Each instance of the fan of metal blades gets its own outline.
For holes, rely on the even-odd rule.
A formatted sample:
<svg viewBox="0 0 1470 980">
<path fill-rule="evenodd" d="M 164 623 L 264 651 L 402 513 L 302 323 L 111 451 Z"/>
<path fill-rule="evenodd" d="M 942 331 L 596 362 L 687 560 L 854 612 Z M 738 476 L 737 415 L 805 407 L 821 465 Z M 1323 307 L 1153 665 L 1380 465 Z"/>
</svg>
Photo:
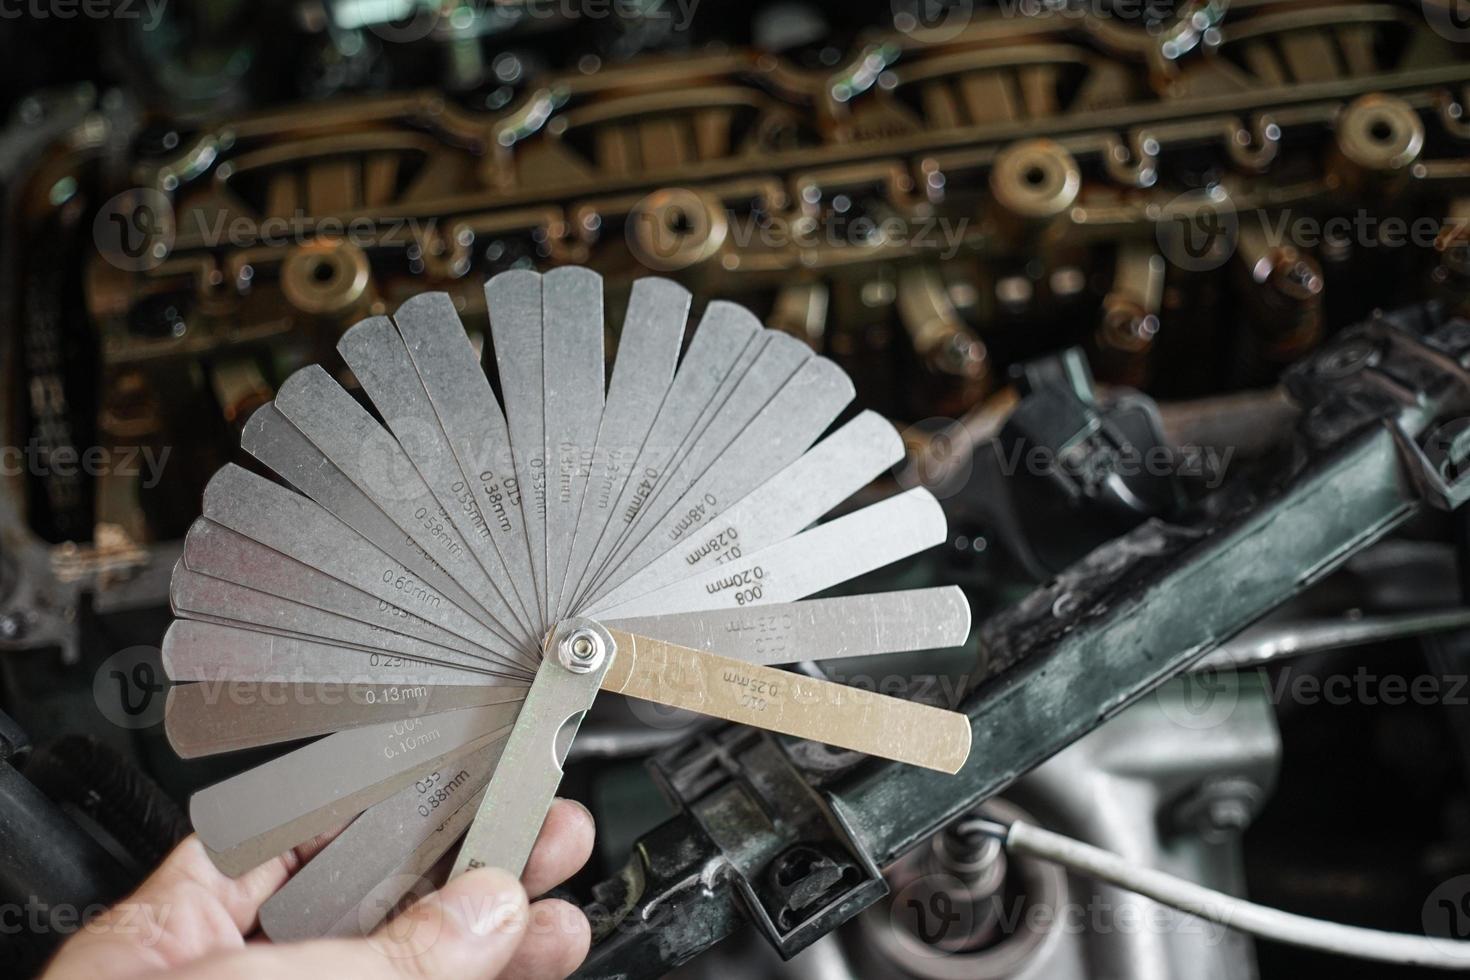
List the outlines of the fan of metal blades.
<svg viewBox="0 0 1470 980">
<path fill-rule="evenodd" d="M 917 488 L 821 523 L 817 521 L 898 461 L 903 447 L 891 424 L 865 411 L 824 435 L 854 396 L 844 372 L 734 304 L 710 302 L 681 357 L 691 296 L 674 282 L 649 277 L 634 284 L 606 385 L 601 277 L 585 268 L 499 274 L 485 286 L 503 409 L 447 294 L 424 294 L 348 330 L 337 348 L 378 414 L 377 419 L 318 365 L 296 371 L 246 425 L 243 448 L 297 491 L 232 465 L 214 475 L 173 577 L 174 621 L 162 651 L 171 688 L 165 721 L 172 745 L 186 757 L 314 738 L 303 746 L 195 794 L 193 823 L 220 869 L 236 875 L 321 833 L 349 824 L 262 911 L 262 927 L 276 939 L 367 931 L 465 835 L 451 874 L 485 864 L 521 871 L 554 795 L 569 742 L 599 689 L 953 773 L 969 755 L 970 729 L 965 716 L 773 668 L 778 664 L 960 645 L 969 631 L 968 603 L 954 587 L 797 601 L 941 542 L 946 523 L 935 499 Z"/>
</svg>

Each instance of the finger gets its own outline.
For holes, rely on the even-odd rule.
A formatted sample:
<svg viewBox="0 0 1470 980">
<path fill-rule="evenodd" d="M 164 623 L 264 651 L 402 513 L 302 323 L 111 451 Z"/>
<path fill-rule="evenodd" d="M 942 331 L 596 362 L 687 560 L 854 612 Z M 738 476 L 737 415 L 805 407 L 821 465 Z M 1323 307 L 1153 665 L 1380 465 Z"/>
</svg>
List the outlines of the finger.
<svg viewBox="0 0 1470 980">
<path fill-rule="evenodd" d="M 439 977 L 490 977 L 498 975 L 518 946 L 527 924 L 527 897 L 519 881 L 502 869 L 474 869 L 449 882 L 443 889 L 423 898 L 399 916 L 386 923 L 365 942 L 381 957 L 392 961 L 398 974 L 421 980 Z"/>
<path fill-rule="evenodd" d="M 521 980 L 561 980 L 575 971 L 583 962 L 590 947 L 590 926 L 584 914 L 575 905 L 556 899 L 546 899 L 534 903 L 530 908 L 527 930 L 504 975 Z"/>
<path fill-rule="evenodd" d="M 340 828 L 310 840 L 238 877 L 232 878 L 216 869 L 196 834 L 186 838 L 132 896 L 132 901 L 155 905 L 184 893 L 204 892 L 211 897 L 239 933 L 244 934 L 254 928 L 260 906 L 297 870 L 340 832 Z"/>
<path fill-rule="evenodd" d="M 500 869 L 478 869 L 466 873 L 420 901 L 365 939 L 336 939 L 251 947 L 241 952 L 209 961 L 198 972 L 198 980 L 228 980 L 269 976 L 274 980 L 321 980 L 333 977 L 351 977 L 355 980 L 484 980 L 500 975 L 511 958 L 526 928 L 527 904 L 524 891 L 517 880 Z"/>
<path fill-rule="evenodd" d="M 595 834 L 594 822 L 589 810 L 573 800 L 558 799 L 553 802 L 522 875 L 522 881 L 529 896 L 538 896 L 560 884 L 579 870 L 591 855 Z"/>
<path fill-rule="evenodd" d="M 181 965 L 210 954 L 240 947 L 243 934 L 253 927 L 260 904 L 315 850 L 324 845 L 323 839 L 311 842 L 234 880 L 215 869 L 197 836 L 191 835 L 178 845 L 132 895 L 115 904 L 66 944 L 53 963 L 53 976 L 87 974 L 99 965 L 114 973 L 131 969 L 158 969 Z"/>
</svg>

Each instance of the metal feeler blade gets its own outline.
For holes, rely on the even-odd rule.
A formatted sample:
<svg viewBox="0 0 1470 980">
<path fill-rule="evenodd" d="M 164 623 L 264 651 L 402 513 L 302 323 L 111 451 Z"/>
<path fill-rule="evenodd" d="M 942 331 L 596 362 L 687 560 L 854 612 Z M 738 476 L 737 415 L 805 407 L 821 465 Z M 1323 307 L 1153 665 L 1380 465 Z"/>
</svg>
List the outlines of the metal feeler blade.
<svg viewBox="0 0 1470 980">
<path fill-rule="evenodd" d="M 200 620 L 294 638 L 325 642 L 370 652 L 384 658 L 397 655 L 421 661 L 462 665 L 469 671 L 482 671 L 489 666 L 444 646 L 401 633 L 230 582 L 184 567 L 182 557 L 173 572 L 170 591 L 171 607 L 178 618 Z"/>
<path fill-rule="evenodd" d="M 711 515 L 692 521 L 688 530 L 679 530 L 673 546 L 639 570 L 636 558 L 629 561 L 627 571 L 632 573 L 597 601 L 612 606 L 676 582 L 690 573 L 761 549 L 795 535 L 853 495 L 904 457 L 903 442 L 893 425 L 872 411 L 864 411 L 823 439 L 796 460 L 739 500 L 712 508 Z"/>
<path fill-rule="evenodd" d="M 521 511 L 534 586 L 533 593 L 538 599 L 546 594 L 546 483 L 544 449 L 544 413 L 542 275 L 528 270 L 511 270 L 492 277 L 484 287 L 514 466 L 520 491 Z M 539 600 L 529 612 L 534 618 L 542 618 L 542 606 Z"/>
<path fill-rule="evenodd" d="M 535 635 L 530 617 L 519 608 L 519 600 L 513 589 L 504 587 L 510 575 L 489 533 L 489 525 L 469 487 L 469 476 L 463 472 L 399 332 L 387 317 L 374 317 L 360 322 L 341 336 L 337 348 L 436 501 L 443 519 L 453 526 L 482 574 L 474 580 L 489 585 L 485 608 L 507 628 L 516 627 L 518 638 L 529 643 Z"/>
<path fill-rule="evenodd" d="M 417 573 L 426 561 L 444 570 L 460 585 L 453 596 L 464 610 L 517 647 L 527 644 L 531 634 L 514 621 L 499 591 L 450 520 L 441 503 L 395 436 L 378 424 L 362 406 L 316 364 L 294 372 L 278 390 L 274 406 L 297 428 L 381 510 L 420 553 L 402 563 Z M 362 533 L 348 517 L 339 515 L 342 522 Z"/>
<path fill-rule="evenodd" d="M 964 644 L 970 629 L 970 606 L 961 588 L 950 586 L 670 614 L 603 621 L 609 629 L 657 637 L 664 641 L 711 652 L 750 664 L 769 665 L 859 657 L 952 647 Z"/>
<path fill-rule="evenodd" d="M 586 614 L 604 620 L 715 608 L 728 608 L 798 600 L 940 543 L 946 535 L 945 517 L 936 499 L 924 488 L 915 488 L 810 529 L 764 549 L 709 568 L 649 594 L 611 607 L 596 606 Z"/>
<path fill-rule="evenodd" d="M 685 489 L 693 475 L 702 472 L 716 453 L 768 402 L 801 365 L 813 357 L 811 349 L 790 337 L 758 329 L 717 385 L 707 404 L 700 406 L 691 423 L 683 419 L 677 429 L 685 433 L 677 444 L 658 452 L 659 442 L 649 440 L 655 453 L 648 468 L 640 458 L 638 465 L 641 475 L 634 500 L 610 529 L 600 556 L 584 576 L 578 602 L 584 606 L 600 580 L 618 565 L 618 557 L 629 541 L 638 539 L 650 518 L 665 512 L 671 500 Z M 746 310 L 728 305 L 713 304 L 705 316 L 723 317 L 729 320 L 754 319 Z"/>
<path fill-rule="evenodd" d="M 562 603 L 564 612 L 577 610 L 585 578 L 600 568 L 603 560 L 616 542 L 625 515 L 635 512 L 668 464 L 672 450 L 686 438 L 694 418 L 706 408 L 723 380 L 743 369 L 745 351 L 752 349 L 762 327 L 752 315 L 735 316 L 726 305 L 711 304 L 701 319 L 687 350 L 648 430 L 642 435 L 631 463 L 624 461 L 624 472 L 610 483 L 620 488 L 606 498 L 612 502 L 601 511 L 600 526 L 592 527 L 588 547 L 577 552 L 585 557 L 578 568 L 570 568 Z"/>
<path fill-rule="evenodd" d="M 631 289 L 596 441 L 576 516 L 570 552 L 560 573 L 552 573 L 554 621 L 568 615 L 567 602 L 574 597 L 567 594 L 580 577 L 612 506 L 626 484 L 633 462 L 641 449 L 673 381 L 691 299 L 690 292 L 668 279 L 648 278 L 635 281 Z"/>
<path fill-rule="evenodd" d="M 522 670 L 503 666 L 491 651 L 412 614 L 400 606 L 383 601 L 329 575 L 201 516 L 192 524 L 186 536 L 182 560 L 189 571 L 238 587 L 267 593 L 273 600 L 290 602 L 359 623 L 368 631 L 381 631 L 385 638 L 399 635 L 455 653 L 442 659 L 462 663 L 469 669 L 498 670 Z M 231 609 L 205 608 L 205 612 L 228 618 L 234 614 Z M 395 649 L 390 641 L 364 643 L 369 648 Z M 217 599 L 228 604 L 242 600 L 242 594 L 238 592 Z M 251 615 L 275 616 L 268 608 L 241 617 L 249 621 Z M 350 627 L 344 628 L 350 635 L 359 633 Z M 324 633 L 323 638 L 333 638 L 335 633 Z M 414 657 L 418 654 L 394 650 Z"/>
<path fill-rule="evenodd" d="M 972 732 L 967 715 L 768 667 L 750 664 L 657 639 L 610 629 L 618 654 L 601 680 L 603 689 L 677 708 L 952 774 L 958 771 L 968 757 Z"/>
<path fill-rule="evenodd" d="M 408 722 L 396 721 L 338 732 L 195 793 L 190 802 L 190 818 L 203 843 L 219 858 L 217 864 L 229 874 L 238 874 L 335 826 L 395 792 L 461 749 L 479 748 L 510 730 L 522 702 L 461 709 Z"/>
<path fill-rule="evenodd" d="M 405 684 L 372 684 L 232 681 L 179 684 L 168 689 L 164 727 L 170 743 L 181 758 L 192 758 L 327 735 L 333 732 L 387 722 L 403 721 L 454 710 L 524 700 L 526 688 Z"/>
<path fill-rule="evenodd" d="M 596 696 L 604 674 L 616 660 L 617 647 L 606 628 L 590 620 L 575 618 L 560 622 L 548 637 L 541 667 L 521 708 L 521 713 L 454 864 L 451 877 L 476 867 L 498 867 L 518 876 L 524 868 L 563 775 L 562 764 L 571 739 Z"/>
<path fill-rule="evenodd" d="M 261 929 L 275 941 L 369 933 L 409 890 L 458 840 L 474 816 L 506 743 L 502 740 L 477 751 L 455 757 L 361 814 L 261 907 Z"/>
<path fill-rule="evenodd" d="M 410 569 L 376 547 L 313 501 L 229 463 L 213 476 L 205 489 L 204 514 L 208 518 L 387 603 L 401 608 L 502 656 L 507 664 L 535 668 L 523 650 L 494 633 L 482 622 L 421 581 Z"/>
<path fill-rule="evenodd" d="M 601 595 L 676 546 L 685 535 L 697 530 L 723 508 L 740 499 L 797 460 L 809 449 L 853 398 L 854 386 L 841 369 L 824 357 L 808 359 L 781 390 L 689 485 L 688 489 L 656 518 L 648 521 L 615 552 L 608 569 L 589 595 Z"/>
<path fill-rule="evenodd" d="M 523 612 L 534 608 L 533 581 L 509 436 L 503 410 L 460 319 L 453 300 L 446 292 L 424 293 L 406 300 L 392 316 L 420 380 L 463 472 L 470 476 L 469 487 L 486 521 L 497 552 L 507 570 L 510 585 Z"/>
<path fill-rule="evenodd" d="M 759 335 L 752 347 L 757 353 L 741 376 L 727 378 L 728 391 L 717 392 L 716 401 L 702 414 L 632 521 L 626 523 L 613 550 L 609 553 L 598 576 L 598 580 L 617 567 L 629 548 L 637 543 L 655 520 L 667 513 L 672 505 L 731 445 L 782 392 L 803 367 L 815 359 L 811 348 L 787 335 L 766 330 Z M 851 398 L 851 382 L 833 366 Z M 825 423 L 809 436 L 813 442 Z"/>
<path fill-rule="evenodd" d="M 581 267 L 564 267 L 547 272 L 542 278 L 543 310 L 544 459 L 546 466 L 546 548 L 547 588 L 543 598 L 546 621 L 554 623 L 561 585 L 570 556 L 575 528 L 589 472 L 590 460 L 604 412 L 605 395 L 604 382 L 605 367 L 602 276 Z"/>
</svg>

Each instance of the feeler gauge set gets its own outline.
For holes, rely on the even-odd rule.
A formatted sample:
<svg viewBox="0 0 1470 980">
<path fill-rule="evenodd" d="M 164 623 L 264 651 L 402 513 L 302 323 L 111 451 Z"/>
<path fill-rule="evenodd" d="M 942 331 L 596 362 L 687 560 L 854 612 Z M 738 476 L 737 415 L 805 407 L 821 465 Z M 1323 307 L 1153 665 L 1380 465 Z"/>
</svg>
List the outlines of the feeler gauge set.
<svg viewBox="0 0 1470 980">
<path fill-rule="evenodd" d="M 957 588 L 801 600 L 944 540 L 946 523 L 934 497 L 918 488 L 815 524 L 902 456 L 893 426 L 869 411 L 831 428 L 854 395 L 850 380 L 831 362 L 732 303 L 710 302 L 682 354 L 690 294 L 669 280 L 646 278 L 633 284 L 610 381 L 605 383 L 602 281 L 591 270 L 501 273 L 485 286 L 500 394 L 498 399 L 446 293 L 423 294 L 349 329 L 337 348 L 379 416 L 375 417 L 318 365 L 296 371 L 248 422 L 241 445 L 286 485 L 229 465 L 213 476 L 171 583 L 175 621 L 164 640 L 168 738 L 184 757 L 313 738 L 302 747 L 195 794 L 193 823 L 218 867 L 233 875 L 350 821 L 262 910 L 262 928 L 276 939 L 366 931 L 463 837 L 452 874 L 486 864 L 521 871 L 561 778 L 566 749 L 599 689 L 944 771 L 957 771 L 970 750 L 965 716 L 773 668 L 777 664 L 952 646 L 965 641 L 970 613 Z"/>
</svg>

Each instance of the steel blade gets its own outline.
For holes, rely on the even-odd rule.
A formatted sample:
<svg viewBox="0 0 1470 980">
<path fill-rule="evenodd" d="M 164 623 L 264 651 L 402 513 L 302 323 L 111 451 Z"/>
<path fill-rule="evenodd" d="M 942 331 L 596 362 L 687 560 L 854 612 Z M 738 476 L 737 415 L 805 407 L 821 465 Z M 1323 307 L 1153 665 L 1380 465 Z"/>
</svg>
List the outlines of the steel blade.
<svg viewBox="0 0 1470 980">
<path fill-rule="evenodd" d="M 165 730 L 170 743 L 181 758 L 192 758 L 321 736 L 337 731 L 386 722 L 416 718 L 452 710 L 524 700 L 527 688 L 508 687 L 234 681 L 224 682 L 208 681 L 174 686 L 168 692 L 165 713 Z"/>
<path fill-rule="evenodd" d="M 390 518 L 397 530 L 393 540 L 407 538 L 416 548 L 413 560 L 399 562 L 418 574 L 427 561 L 440 566 L 455 583 L 454 601 L 511 644 L 523 645 L 529 637 L 420 473 L 393 435 L 384 429 L 346 392 L 317 365 L 296 371 L 279 389 L 275 402 L 277 409 Z"/>
<path fill-rule="evenodd" d="M 971 738 L 970 720 L 963 714 L 749 663 L 610 628 L 617 653 L 602 680 L 602 689 L 718 718 L 952 774 L 962 766 L 969 753 Z"/>
<path fill-rule="evenodd" d="M 337 645 L 401 655 L 428 662 L 463 666 L 481 672 L 488 667 L 482 656 L 468 657 L 453 649 L 220 579 L 186 568 L 181 557 L 172 576 L 170 593 L 171 605 L 176 616 L 240 627 L 292 637 L 318 640 Z"/>
<path fill-rule="evenodd" d="M 270 634 L 205 622 L 177 619 L 166 631 L 161 649 L 164 672 L 174 682 L 256 681 L 263 682 L 464 685 L 521 687 L 525 682 L 522 678 L 507 679 L 454 666 Z"/>
<path fill-rule="evenodd" d="M 516 476 L 521 495 L 522 524 L 525 530 L 535 595 L 532 616 L 542 609 L 540 598 L 546 594 L 546 469 L 544 452 L 543 333 L 542 282 L 540 274 L 528 270 L 513 270 L 496 275 L 484 285 L 494 349 Z M 544 630 L 546 623 L 535 624 Z"/>
<path fill-rule="evenodd" d="M 323 508 L 304 497 L 230 464 L 212 476 L 204 494 L 204 513 L 210 519 L 390 605 L 398 607 L 493 652 L 507 663 L 534 669 L 533 659 L 416 577 L 413 571 L 364 539 Z"/>
<path fill-rule="evenodd" d="M 602 620 L 609 629 L 644 635 L 753 664 L 773 665 L 946 648 L 964 644 L 970 628 L 970 607 L 961 588 L 950 586 L 696 612 Z"/>
<path fill-rule="evenodd" d="M 502 740 L 425 776 L 364 812 L 260 908 L 261 929 L 277 942 L 332 936 L 348 936 L 369 934 L 416 883 L 457 842 L 474 817 L 506 743 Z"/>
<path fill-rule="evenodd" d="M 583 496 L 578 509 L 571 551 L 559 577 L 553 571 L 555 620 L 563 618 L 569 613 L 565 603 L 573 597 L 567 593 L 584 570 L 613 505 L 620 496 L 672 382 L 691 300 L 688 291 L 668 279 L 647 278 L 634 281 L 617 347 L 617 354 Z"/>
<path fill-rule="evenodd" d="M 945 516 L 931 493 L 922 488 L 915 488 L 811 529 L 755 553 L 695 574 L 680 582 L 616 606 L 588 613 L 600 619 L 620 619 L 629 617 L 795 601 L 943 542 L 946 534 Z"/>
<path fill-rule="evenodd" d="M 748 370 L 736 378 L 732 375 L 725 383 L 726 390 L 717 392 L 715 402 L 702 413 L 690 435 L 671 458 L 646 499 L 621 529 L 616 545 L 608 551 L 595 575 L 585 580 L 580 603 L 585 605 L 603 580 L 619 566 L 628 549 L 638 544 L 656 518 L 667 513 L 671 505 L 728 449 L 731 443 L 813 358 L 811 349 L 788 335 L 766 330 L 757 337 L 758 348 Z M 828 381 L 828 388 L 846 389 L 850 400 L 852 383 L 828 361 L 829 371 L 817 372 Z M 808 443 L 816 439 L 824 425 L 809 436 Z"/>
<path fill-rule="evenodd" d="M 470 489 L 487 524 L 522 611 L 534 609 L 534 582 L 521 510 L 521 501 L 504 414 L 448 294 L 439 292 L 418 295 L 404 302 L 394 314 L 396 325 L 463 472 L 470 476 Z"/>
<path fill-rule="evenodd" d="M 679 544 L 689 534 L 704 526 L 713 516 L 801 457 L 849 403 L 855 392 L 845 372 L 823 357 L 807 360 L 784 386 L 662 516 L 649 521 L 614 554 L 608 570 L 590 596 L 602 595 Z"/>
<path fill-rule="evenodd" d="M 395 325 L 385 316 L 360 321 L 340 337 L 337 349 L 358 380 L 444 514 L 468 548 L 485 581 L 494 589 L 487 608 L 521 639 L 534 644 L 532 617 L 520 607 L 515 591 L 501 586 L 509 577 L 472 490 L 469 477 L 462 471 Z"/>
<path fill-rule="evenodd" d="M 544 612 L 547 623 L 553 622 L 560 588 L 571 552 L 576 522 L 603 413 L 605 368 L 602 277 L 584 267 L 565 267 L 545 273 L 542 280 L 544 423 L 543 435 L 546 466 L 546 591 Z"/>
<path fill-rule="evenodd" d="M 335 733 L 200 791 L 190 799 L 190 820 L 206 847 L 220 859 L 216 863 L 228 874 L 239 874 L 301 842 L 332 829 L 434 769 L 458 751 L 478 748 L 508 733 L 523 702 L 462 709 L 421 718 L 388 722 Z"/>
<path fill-rule="evenodd" d="M 677 534 L 674 546 L 639 570 L 640 562 L 632 559 L 627 566 L 634 573 L 597 602 L 612 606 L 678 581 L 697 569 L 722 564 L 782 541 L 814 523 L 902 458 L 904 445 L 892 425 L 876 413 L 865 410 L 771 478 L 721 512 L 694 522 L 695 529 Z"/>
<path fill-rule="evenodd" d="M 692 428 L 694 420 L 709 407 L 718 388 L 728 379 L 743 373 L 758 351 L 755 341 L 763 328 L 749 312 L 729 304 L 711 304 L 704 314 L 653 423 L 640 446 L 626 479 L 592 541 L 583 567 L 570 569 L 563 605 L 567 612 L 576 610 L 587 578 L 601 567 L 602 561 L 617 543 L 623 527 L 634 520 Z"/>
</svg>

